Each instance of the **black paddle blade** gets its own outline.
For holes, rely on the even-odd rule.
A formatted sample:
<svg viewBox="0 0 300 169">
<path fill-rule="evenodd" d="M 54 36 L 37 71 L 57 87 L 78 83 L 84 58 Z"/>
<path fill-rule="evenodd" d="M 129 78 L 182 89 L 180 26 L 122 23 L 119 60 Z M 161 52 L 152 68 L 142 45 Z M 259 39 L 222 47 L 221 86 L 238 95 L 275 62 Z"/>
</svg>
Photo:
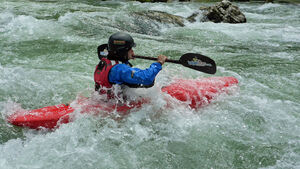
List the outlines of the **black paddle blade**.
<svg viewBox="0 0 300 169">
<path fill-rule="evenodd" d="M 182 55 L 179 61 L 180 61 L 183 66 L 191 68 L 205 73 L 211 74 L 215 74 L 216 72 L 216 66 L 215 61 L 208 57 L 200 54 L 192 53 L 187 53 L 183 55 Z"/>
</svg>

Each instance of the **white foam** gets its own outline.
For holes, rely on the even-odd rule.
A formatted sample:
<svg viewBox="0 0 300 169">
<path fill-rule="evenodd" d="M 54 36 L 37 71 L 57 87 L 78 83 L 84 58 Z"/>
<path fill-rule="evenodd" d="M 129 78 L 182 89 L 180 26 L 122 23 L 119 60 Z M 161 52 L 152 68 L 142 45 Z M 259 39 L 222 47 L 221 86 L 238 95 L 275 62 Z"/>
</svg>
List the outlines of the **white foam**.
<svg viewBox="0 0 300 169">
<path fill-rule="evenodd" d="M 257 8 L 262 11 L 265 10 L 273 8 L 281 7 L 281 5 L 276 3 L 265 3 L 259 7 Z"/>
<path fill-rule="evenodd" d="M 273 54 L 269 56 L 272 57 L 285 59 L 289 59 L 287 60 L 293 61 L 294 59 L 294 58 L 290 53 L 284 52 L 275 52 L 277 53 L 273 53 Z"/>
<path fill-rule="evenodd" d="M 295 77 L 300 78 L 300 72 L 298 73 L 293 73 L 292 75 Z"/>
<path fill-rule="evenodd" d="M 64 33 L 64 28 L 57 25 L 55 21 L 49 20 L 40 20 L 35 18 L 31 16 L 23 15 L 19 15 L 17 16 L 10 16 L 6 23 L 3 25 L 2 30 L 9 39 L 15 41 L 22 41 L 39 39 L 43 38 L 58 37 L 63 35 Z M 58 32 L 55 30 L 59 29 L 60 31 Z"/>
</svg>

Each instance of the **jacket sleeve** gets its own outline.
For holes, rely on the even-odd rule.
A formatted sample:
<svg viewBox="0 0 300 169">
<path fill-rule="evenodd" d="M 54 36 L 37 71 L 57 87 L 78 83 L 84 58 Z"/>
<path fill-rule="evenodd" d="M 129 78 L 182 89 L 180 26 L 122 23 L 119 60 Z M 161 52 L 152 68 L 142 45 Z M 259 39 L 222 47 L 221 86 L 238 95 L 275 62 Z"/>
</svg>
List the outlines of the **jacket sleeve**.
<svg viewBox="0 0 300 169">
<path fill-rule="evenodd" d="M 131 84 L 136 84 L 140 85 L 141 84 L 145 85 L 149 85 L 153 84 L 154 81 L 156 76 L 162 68 L 161 64 L 157 62 L 150 64 L 150 67 L 144 70 L 137 68 L 133 68 L 125 64 L 118 64 L 113 67 L 110 71 L 109 76 L 109 80 L 111 83 L 120 84 L 126 83 Z"/>
</svg>

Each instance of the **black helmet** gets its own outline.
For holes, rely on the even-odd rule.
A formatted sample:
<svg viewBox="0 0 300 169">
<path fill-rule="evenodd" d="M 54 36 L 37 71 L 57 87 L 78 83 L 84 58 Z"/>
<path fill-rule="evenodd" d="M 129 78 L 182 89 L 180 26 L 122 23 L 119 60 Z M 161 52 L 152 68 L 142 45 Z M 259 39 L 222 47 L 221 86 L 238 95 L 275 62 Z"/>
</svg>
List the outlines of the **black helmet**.
<svg viewBox="0 0 300 169">
<path fill-rule="evenodd" d="M 126 33 L 119 32 L 110 36 L 108 43 L 108 51 L 117 54 L 122 54 L 122 55 L 128 52 L 131 48 L 136 46 L 133 39 L 130 35 Z"/>
</svg>

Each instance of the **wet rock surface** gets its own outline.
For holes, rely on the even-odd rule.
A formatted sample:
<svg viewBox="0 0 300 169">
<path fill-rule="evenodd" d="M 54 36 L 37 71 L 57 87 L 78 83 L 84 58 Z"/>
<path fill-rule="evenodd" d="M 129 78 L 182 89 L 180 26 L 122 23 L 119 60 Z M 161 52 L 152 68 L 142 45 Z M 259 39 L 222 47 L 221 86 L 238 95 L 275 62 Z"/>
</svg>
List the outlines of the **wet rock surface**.
<svg viewBox="0 0 300 169">
<path fill-rule="evenodd" d="M 246 23 L 246 18 L 245 16 L 236 5 L 233 5 L 230 1 L 226 0 L 222 0 L 224 1 L 220 2 L 213 6 L 206 7 L 202 7 L 197 11 L 196 11 L 190 16 L 186 18 L 185 18 L 181 16 L 170 14 L 166 12 L 151 10 L 139 12 L 134 12 L 133 14 L 135 18 L 139 23 L 143 22 L 147 23 L 150 21 L 156 21 L 154 22 L 153 22 L 149 25 L 147 27 L 155 25 L 158 26 L 157 22 L 158 23 L 168 24 L 172 24 L 176 26 L 181 26 L 181 27 L 185 26 L 184 22 L 187 21 L 192 23 L 198 21 L 202 22 L 206 22 L 210 21 L 216 23 Z"/>
<path fill-rule="evenodd" d="M 157 21 L 161 23 L 166 23 L 173 24 L 178 26 L 182 26 L 183 28 L 184 24 L 185 18 L 180 16 L 175 15 L 160 11 L 156 11 L 148 10 L 150 11 L 137 12 L 133 13 L 137 16 L 141 17 L 145 19 L 148 19 Z"/>
<path fill-rule="evenodd" d="M 231 3 L 231 2 L 227 0 L 223 0 L 223 1 L 214 6 L 207 7 L 201 8 L 199 9 L 203 11 L 202 12 L 204 16 L 202 20 L 203 21 L 211 21 L 217 23 L 223 22 L 226 23 L 246 23 L 246 19 L 245 15 L 241 12 L 239 8 Z"/>
</svg>

